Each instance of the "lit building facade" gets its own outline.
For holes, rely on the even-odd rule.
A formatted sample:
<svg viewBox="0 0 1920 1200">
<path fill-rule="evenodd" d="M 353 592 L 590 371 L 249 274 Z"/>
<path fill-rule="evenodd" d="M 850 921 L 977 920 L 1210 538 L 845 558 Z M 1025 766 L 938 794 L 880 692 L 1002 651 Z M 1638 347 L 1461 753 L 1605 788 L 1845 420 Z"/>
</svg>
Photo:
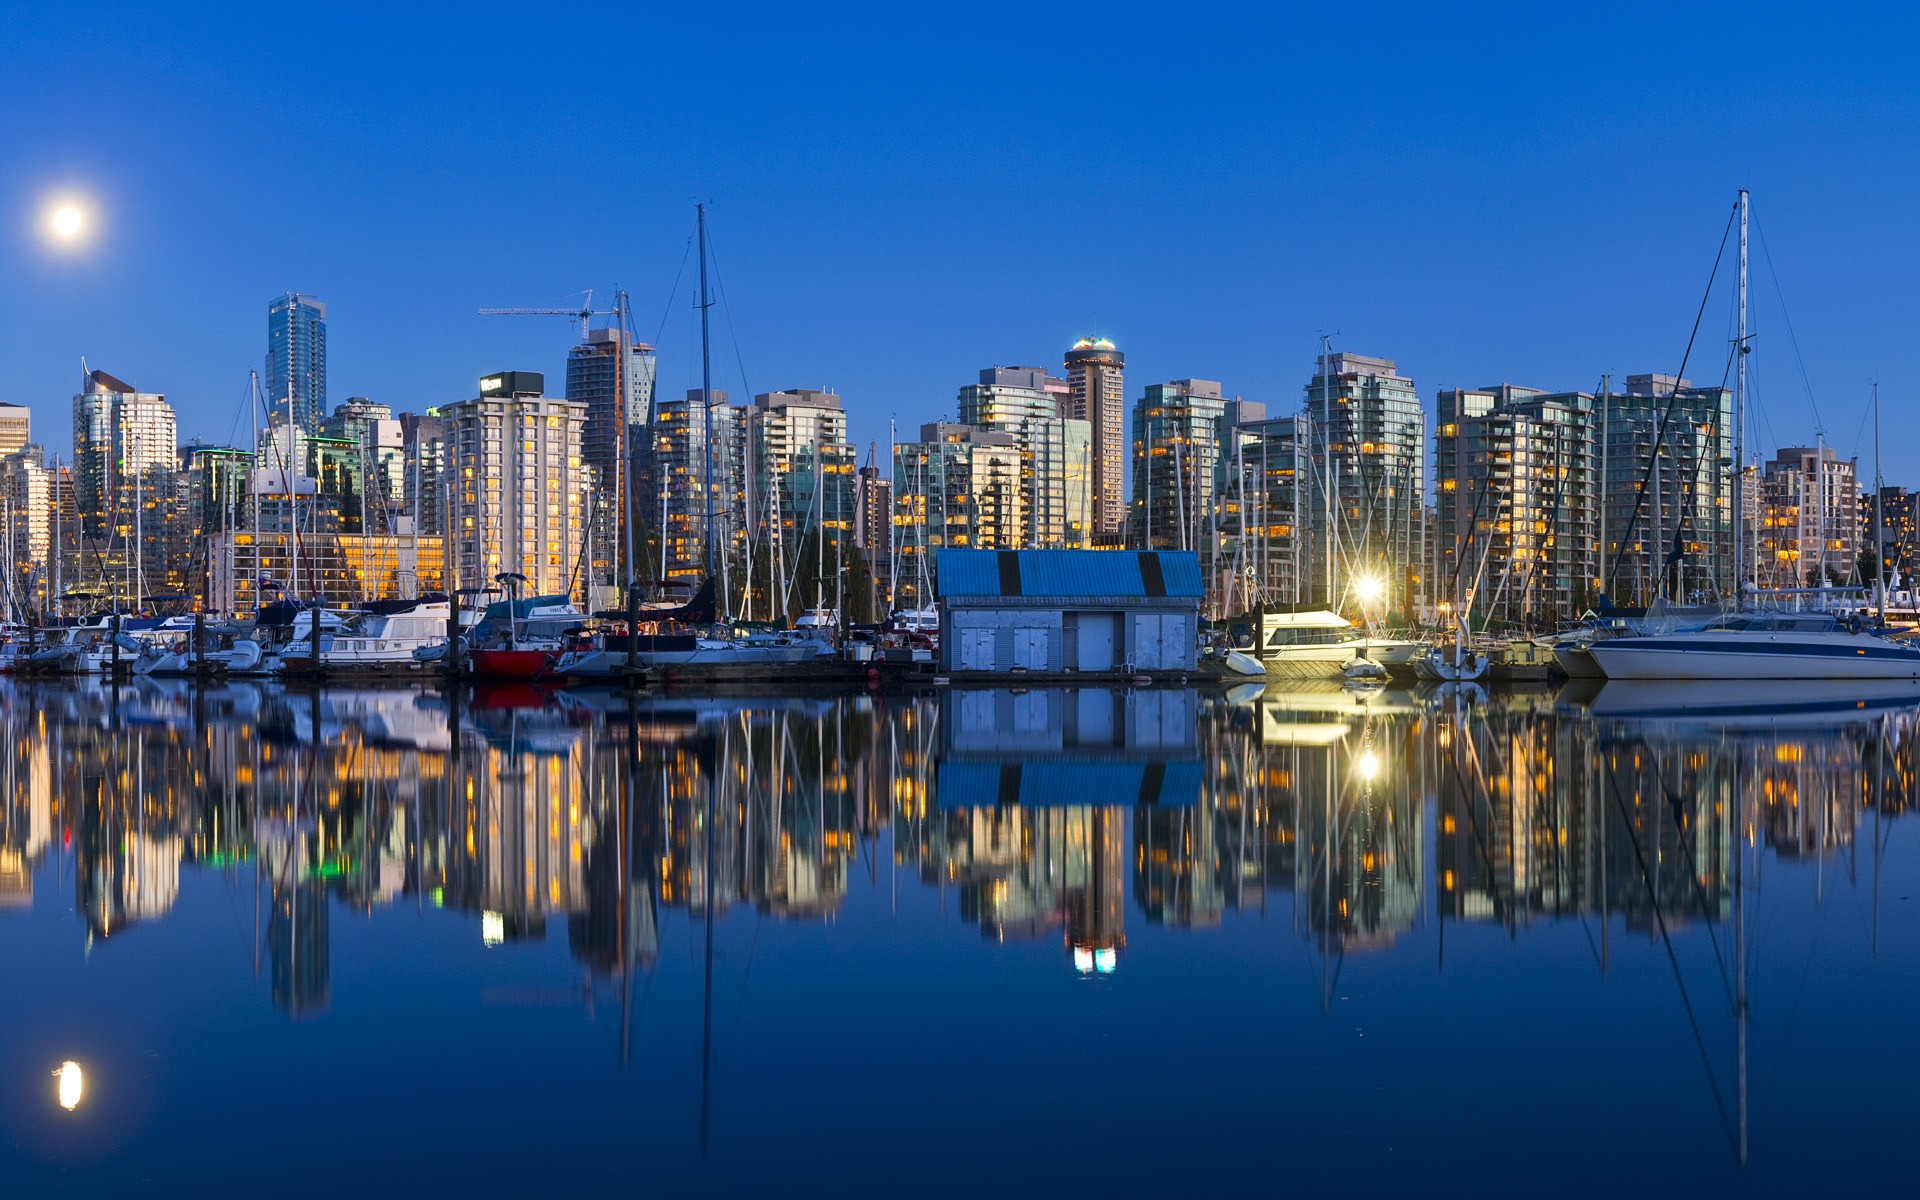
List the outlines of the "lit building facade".
<svg viewBox="0 0 1920 1200">
<path fill-rule="evenodd" d="M 1433 596 L 1461 611 L 1471 594 L 1475 614 L 1542 626 L 1577 617 L 1593 600 L 1600 566 L 1595 530 L 1598 507 L 1594 397 L 1584 393 L 1551 394 L 1504 384 L 1488 388 L 1442 390 L 1437 397 L 1435 454 L 1437 555 Z"/>
<path fill-rule="evenodd" d="M 581 449 L 585 404 L 544 395 L 544 378 L 537 372 L 508 371 L 482 378 L 478 397 L 445 406 L 452 447 L 452 572 L 460 587 L 493 586 L 496 574 L 511 573 L 523 576 L 522 595 L 574 594 L 582 583 L 576 570 L 587 542 L 592 482 Z"/>
<path fill-rule="evenodd" d="M 361 480 L 361 521 L 367 533 L 399 533 L 399 520 L 407 511 L 405 447 L 402 425 L 387 405 L 375 403 L 364 397 L 352 397 L 340 404 L 320 422 L 319 433 L 351 445 L 357 459 L 355 475 Z"/>
<path fill-rule="evenodd" d="M 745 542 L 745 410 L 730 405 L 727 393 L 716 389 L 709 395 L 692 388 L 683 400 L 662 400 L 656 404 L 650 438 L 651 468 L 649 508 L 661 516 L 647 523 L 663 530 L 662 551 L 667 578 L 696 578 L 709 574 L 708 541 L 710 532 L 715 574 L 726 575 L 733 557 Z"/>
<path fill-rule="evenodd" d="M 1109 339 L 1081 338 L 1064 356 L 1069 392 L 1063 415 L 1090 425 L 1090 523 L 1092 538 L 1105 545 L 1116 546 L 1125 533 L 1127 517 L 1125 490 L 1129 456 L 1125 425 L 1124 356 Z"/>
<path fill-rule="evenodd" d="M 1398 374 L 1395 360 L 1334 351 L 1316 358 L 1316 373 L 1306 386 L 1306 409 L 1313 427 L 1316 474 L 1309 493 L 1315 500 L 1315 527 L 1326 531 L 1336 553 L 1317 566 L 1325 573 L 1320 592 L 1339 604 L 1345 581 L 1369 574 L 1385 581 L 1389 608 L 1411 607 L 1417 594 L 1415 579 L 1425 542 L 1424 511 L 1427 417 L 1412 380 Z"/>
<path fill-rule="evenodd" d="M 53 493 L 53 472 L 47 465 L 43 447 L 29 443 L 0 458 L 0 534 L 7 572 L 3 595 L 10 601 L 9 619 L 18 620 L 29 611 L 45 611 L 51 590 Z"/>
<path fill-rule="evenodd" d="M 1600 445 L 1602 512 L 1597 519 L 1596 538 L 1603 543 L 1605 591 L 1616 604 L 1640 606 L 1663 594 L 1680 601 L 1724 595 L 1732 580 L 1734 485 L 1727 465 L 1732 461 L 1732 390 L 1718 387 L 1696 388 L 1687 380 L 1660 374 L 1629 375 L 1625 392 L 1596 396 Z M 1676 541 L 1681 555 L 1669 570 Z"/>
<path fill-rule="evenodd" d="M 1215 583 L 1224 612 L 1244 612 L 1243 604 L 1302 604 L 1314 598 L 1311 590 L 1318 578 L 1312 567 L 1324 553 L 1324 536 L 1310 524 L 1313 435 L 1311 421 L 1304 413 L 1280 417 L 1265 416 L 1264 407 L 1243 402 L 1228 411 L 1239 415 L 1231 429 L 1230 485 L 1223 489 L 1221 528 L 1225 558 L 1236 580 Z"/>
<path fill-rule="evenodd" d="M 919 441 L 895 445 L 892 486 L 895 552 L 890 573 L 893 604 L 898 609 L 930 608 L 937 592 L 933 556 L 939 548 L 1015 549 L 1023 545 L 1018 535 L 1023 526 L 1022 454 L 1014 435 L 938 421 L 921 427 Z"/>
<path fill-rule="evenodd" d="M 32 441 L 30 409 L 22 405 L 0 402 L 0 457 L 18 453 Z"/>
<path fill-rule="evenodd" d="M 1760 482 L 1761 518 L 1758 534 L 1757 585 L 1763 588 L 1791 588 L 1849 583 L 1861 550 L 1861 502 L 1857 481 L 1857 462 L 1840 458 L 1830 447 L 1785 447 L 1763 466 Z"/>
<path fill-rule="evenodd" d="M 1132 543 L 1140 548 L 1201 550 L 1208 545 L 1214 531 L 1214 505 L 1222 469 L 1222 448 L 1228 404 L 1217 381 L 1183 379 L 1147 387 L 1133 409 L 1133 486 Z"/>
<path fill-rule="evenodd" d="M 1015 544 L 1029 548 L 1078 548 L 1089 544 L 1092 494 L 1092 431 L 1088 422 L 1063 415 L 1070 407 L 1070 385 L 1037 367 L 992 367 L 980 372 L 979 383 L 961 388 L 958 400 L 959 424 L 1013 436 L 1020 453 L 1023 499 L 1019 509 L 1020 521 L 1014 528 Z"/>
</svg>

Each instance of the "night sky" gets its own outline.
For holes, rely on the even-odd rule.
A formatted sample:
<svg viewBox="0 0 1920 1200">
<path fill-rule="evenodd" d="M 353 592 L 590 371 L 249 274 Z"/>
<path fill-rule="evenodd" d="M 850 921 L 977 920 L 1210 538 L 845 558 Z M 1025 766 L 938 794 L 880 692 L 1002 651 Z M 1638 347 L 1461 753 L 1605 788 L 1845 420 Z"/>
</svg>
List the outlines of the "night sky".
<svg viewBox="0 0 1920 1200">
<path fill-rule="evenodd" d="M 1396 358 L 1422 391 L 1499 382 L 1590 390 L 1602 375 L 1677 370 L 1737 188 L 1754 191 L 1755 450 L 1826 436 L 1844 454 L 1870 455 L 1869 382 L 1882 380 L 1889 446 L 1912 446 L 1920 425 L 1909 404 L 1916 188 L 1915 20 L 1905 13 L 1775 6 L 1538 5 L 1455 13 L 1450 6 L 1249 6 L 1236 14 L 1192 6 L 448 6 L 8 6 L 0 14 L 0 399 L 32 406 L 38 439 L 64 453 L 81 359 L 176 403 L 182 437 L 226 442 L 245 427 L 246 372 L 262 365 L 268 300 L 293 289 L 329 304 L 329 401 L 362 394 L 408 411 L 469 396 L 482 372 L 545 370 L 556 393 L 574 332 L 564 319 L 479 317 L 481 305 L 562 305 L 628 288 L 642 338 L 659 341 L 663 389 L 694 386 L 699 370 L 688 253 L 696 199 L 709 202 L 723 303 L 715 309 L 715 385 L 745 394 L 797 386 L 839 389 L 860 444 L 953 412 L 954 392 L 989 364 L 1058 365 L 1074 338 L 1098 331 L 1128 353 L 1130 400 L 1146 383 L 1195 375 L 1287 410 L 1297 405 L 1322 332 L 1341 349 Z M 1689 377 L 1719 381 L 1732 317 L 1731 262 L 1709 304 Z M 77 196 L 92 221 L 83 247 L 59 248 L 42 232 L 50 203 Z M 1920 462 L 1890 449 L 1888 480 L 1920 485 Z"/>
</svg>

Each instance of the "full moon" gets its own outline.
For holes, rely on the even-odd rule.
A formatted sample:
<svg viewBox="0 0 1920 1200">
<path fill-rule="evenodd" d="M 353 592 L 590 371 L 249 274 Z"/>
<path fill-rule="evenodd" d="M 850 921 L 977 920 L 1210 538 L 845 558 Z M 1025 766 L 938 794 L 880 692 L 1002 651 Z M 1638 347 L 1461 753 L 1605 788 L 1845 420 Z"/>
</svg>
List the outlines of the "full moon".
<svg viewBox="0 0 1920 1200">
<path fill-rule="evenodd" d="M 70 1060 L 63 1063 L 54 1074 L 57 1079 L 57 1087 L 58 1101 L 61 1107 L 70 1111 L 78 1107 L 82 1099 L 84 1083 L 82 1069 L 78 1063 Z"/>
<path fill-rule="evenodd" d="M 85 215 L 76 205 L 64 204 L 55 209 L 51 217 L 51 227 L 55 236 L 63 240 L 72 240 L 81 234 L 85 226 Z"/>
</svg>

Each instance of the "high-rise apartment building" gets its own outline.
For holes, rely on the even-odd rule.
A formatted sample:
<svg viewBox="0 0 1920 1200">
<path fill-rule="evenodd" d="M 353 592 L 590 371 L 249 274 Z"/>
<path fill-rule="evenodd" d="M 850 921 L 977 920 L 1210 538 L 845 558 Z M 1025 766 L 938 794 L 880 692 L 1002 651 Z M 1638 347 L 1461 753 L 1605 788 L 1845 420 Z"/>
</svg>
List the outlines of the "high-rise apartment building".
<svg viewBox="0 0 1920 1200">
<path fill-rule="evenodd" d="M 375 403 L 364 397 L 351 397 L 338 406 L 319 423 L 321 435 L 346 443 L 357 460 L 356 476 L 364 488 L 358 504 L 365 533 L 397 533 L 400 517 L 407 513 L 404 438 L 401 424 L 387 405 Z"/>
<path fill-rule="evenodd" d="M 1081 547 L 1090 541 L 1092 490 L 1092 431 L 1088 422 L 1063 415 L 1070 402 L 1070 385 L 1037 367 L 994 367 L 981 371 L 979 383 L 960 388 L 958 410 L 960 424 L 1013 436 L 1021 456 L 1021 521 L 1015 528 L 1016 545 L 1031 548 Z"/>
<path fill-rule="evenodd" d="M 748 416 L 747 526 L 752 530 L 756 557 L 763 559 L 769 570 L 755 573 L 763 580 L 774 581 L 805 575 L 818 578 L 844 564 L 851 554 L 854 522 L 854 450 L 847 440 L 846 415 L 837 393 L 795 389 L 757 395 Z M 816 603 L 816 595 L 788 597 L 788 610 Z M 812 562 L 798 561 L 811 546 Z M 834 592 L 832 581 L 825 582 L 825 592 Z"/>
<path fill-rule="evenodd" d="M 289 292 L 270 303 L 268 318 L 268 348 L 263 382 L 271 412 L 306 430 L 316 430 L 326 410 L 326 304 L 310 296 Z"/>
<path fill-rule="evenodd" d="M 1204 551 L 1215 529 L 1214 503 L 1221 470 L 1221 448 L 1226 439 L 1225 419 L 1228 403 L 1217 381 L 1185 379 L 1147 386 L 1135 406 L 1133 420 L 1133 491 L 1131 541 L 1140 548 Z"/>
<path fill-rule="evenodd" d="M 1325 529 L 1336 553 L 1320 562 L 1320 593 L 1341 604 L 1347 581 L 1370 575 L 1384 583 L 1388 608 L 1408 607 L 1418 591 L 1413 581 L 1425 539 L 1423 498 L 1425 493 L 1426 415 L 1412 380 L 1398 375 L 1395 360 L 1334 351 L 1316 358 L 1316 373 L 1306 386 L 1306 410 L 1313 427 L 1316 474 L 1310 494 L 1316 499 L 1316 528 Z"/>
<path fill-rule="evenodd" d="M 588 330 L 584 341 L 569 352 L 566 377 L 566 399 L 587 405 L 582 452 L 594 474 L 596 502 L 593 556 L 595 578 L 618 585 L 621 524 L 628 509 L 629 488 L 638 504 L 637 528 L 653 528 L 658 518 L 649 519 L 646 484 L 648 439 L 657 383 L 657 360 L 653 346 L 635 341 L 614 328 Z M 621 446 L 626 445 L 627 461 L 622 465 Z"/>
<path fill-rule="evenodd" d="M 1624 393 L 1610 391 L 1595 398 L 1600 444 L 1602 510 L 1596 519 L 1596 538 L 1602 545 L 1602 563 L 1596 573 L 1614 603 L 1643 606 L 1662 594 L 1680 602 L 1724 595 L 1732 582 L 1734 484 L 1728 474 L 1732 456 L 1732 391 L 1721 387 L 1693 387 L 1688 380 L 1660 374 L 1629 375 Z"/>
<path fill-rule="evenodd" d="M 1311 525 L 1312 425 L 1304 413 L 1270 418 L 1262 406 L 1240 401 L 1228 408 L 1231 438 L 1227 480 L 1223 485 L 1223 548 L 1237 587 L 1215 585 L 1224 613 L 1244 612 L 1246 604 L 1300 604 L 1313 600 L 1317 576 L 1312 567 L 1324 552 L 1324 533 Z"/>
<path fill-rule="evenodd" d="M 1442 390 L 1437 397 L 1435 579 L 1429 595 L 1458 609 L 1472 595 L 1474 612 L 1545 628 L 1579 615 L 1592 602 L 1600 562 L 1595 529 L 1598 510 L 1597 438 L 1593 396 L 1583 393 L 1554 394 L 1502 384 L 1491 388 Z"/>
<path fill-rule="evenodd" d="M 581 457 L 585 404 L 544 395 L 544 376 L 535 372 L 506 371 L 481 379 L 478 397 L 449 405 L 442 410 L 449 427 L 453 484 L 451 555 L 457 587 L 496 586 L 496 575 L 519 574 L 526 581 L 518 585 L 521 595 L 578 594 L 576 567 L 587 544 L 592 475 Z"/>
<path fill-rule="evenodd" d="M 404 491 L 406 510 L 414 519 L 416 533 L 427 535 L 443 535 L 448 529 L 446 517 L 451 479 L 447 472 L 449 446 L 447 421 L 435 410 L 430 409 L 426 414 L 403 413 L 400 417 L 405 470 Z"/>
<path fill-rule="evenodd" d="M 30 410 L 22 405 L 0 402 L 0 456 L 18 453 L 31 442 L 31 431 Z"/>
<path fill-rule="evenodd" d="M 745 410 L 729 404 L 727 392 L 690 389 L 685 399 L 657 401 L 650 436 L 649 525 L 663 530 L 661 548 L 668 578 L 696 579 L 709 575 L 709 537 L 711 533 L 712 572 L 728 581 L 733 557 L 745 541 Z"/>
<path fill-rule="evenodd" d="M 936 596 L 933 552 L 941 548 L 1016 549 L 1024 546 L 1019 534 L 1024 525 L 1023 454 L 1014 434 L 938 421 L 921 427 L 919 441 L 895 445 L 892 484 L 896 549 L 891 572 L 894 607 L 904 609 L 930 608 Z"/>
<path fill-rule="evenodd" d="M 1899 572 L 1902 584 L 1910 586 L 1908 579 L 1920 540 L 1920 493 L 1898 486 L 1882 484 L 1876 498 L 1870 497 L 1870 503 L 1878 509 L 1880 560 Z M 1870 524 L 1874 515 L 1870 513 L 1868 517 Z"/>
<path fill-rule="evenodd" d="M 878 583 L 883 599 L 890 580 L 894 530 L 893 523 L 892 481 L 881 475 L 878 467 L 870 463 L 858 469 L 855 479 L 853 543 L 864 558 L 870 577 Z"/>
<path fill-rule="evenodd" d="M 1082 337 L 1064 357 L 1070 394 L 1063 415 L 1089 424 L 1091 441 L 1091 534 L 1103 544 L 1116 546 L 1125 532 L 1127 517 L 1125 486 L 1128 462 L 1125 422 L 1124 356 L 1109 339 Z"/>
<path fill-rule="evenodd" d="M 46 611 L 51 590 L 53 493 L 53 473 L 47 465 L 43 447 L 29 443 L 0 457 L 0 540 L 0 553 L 4 553 L 7 576 L 3 599 L 11 601 L 7 619 L 18 620 L 26 609 Z"/>
<path fill-rule="evenodd" d="M 1760 482 L 1761 518 L 1757 535 L 1756 583 L 1761 588 L 1791 588 L 1849 583 L 1861 548 L 1861 507 L 1855 459 L 1841 459 L 1830 446 L 1782 448 L 1763 466 Z"/>
<path fill-rule="evenodd" d="M 175 414 L 162 395 L 142 393 L 103 371 L 95 370 L 88 374 L 85 389 L 74 397 L 74 436 L 76 493 L 84 537 L 101 542 L 118 536 L 124 545 L 134 526 L 136 502 L 170 493 L 176 456 Z"/>
</svg>

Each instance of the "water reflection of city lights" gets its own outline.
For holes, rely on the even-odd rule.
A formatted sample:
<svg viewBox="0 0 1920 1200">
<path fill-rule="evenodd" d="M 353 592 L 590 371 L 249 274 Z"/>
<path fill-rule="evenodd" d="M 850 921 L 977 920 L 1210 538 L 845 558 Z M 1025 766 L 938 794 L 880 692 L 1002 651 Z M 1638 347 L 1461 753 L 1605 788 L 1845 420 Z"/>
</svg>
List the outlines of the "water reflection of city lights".
<svg viewBox="0 0 1920 1200">
<path fill-rule="evenodd" d="M 1112 974 L 1117 964 L 1117 952 L 1111 948 L 1104 948 L 1094 951 L 1092 958 L 1095 971 L 1101 974 Z"/>
<path fill-rule="evenodd" d="M 60 1107 L 71 1112 L 81 1103 L 84 1085 L 82 1069 L 78 1063 L 68 1059 L 54 1073 L 57 1079 L 57 1096 Z"/>
<path fill-rule="evenodd" d="M 505 929 L 504 914 L 493 911 L 483 911 L 481 922 L 482 944 L 489 947 L 502 944 L 505 939 Z"/>
<path fill-rule="evenodd" d="M 1074 947 L 1072 953 L 1074 967 L 1081 975 L 1090 974 L 1094 970 L 1095 958 L 1093 951 L 1085 947 Z"/>
</svg>

